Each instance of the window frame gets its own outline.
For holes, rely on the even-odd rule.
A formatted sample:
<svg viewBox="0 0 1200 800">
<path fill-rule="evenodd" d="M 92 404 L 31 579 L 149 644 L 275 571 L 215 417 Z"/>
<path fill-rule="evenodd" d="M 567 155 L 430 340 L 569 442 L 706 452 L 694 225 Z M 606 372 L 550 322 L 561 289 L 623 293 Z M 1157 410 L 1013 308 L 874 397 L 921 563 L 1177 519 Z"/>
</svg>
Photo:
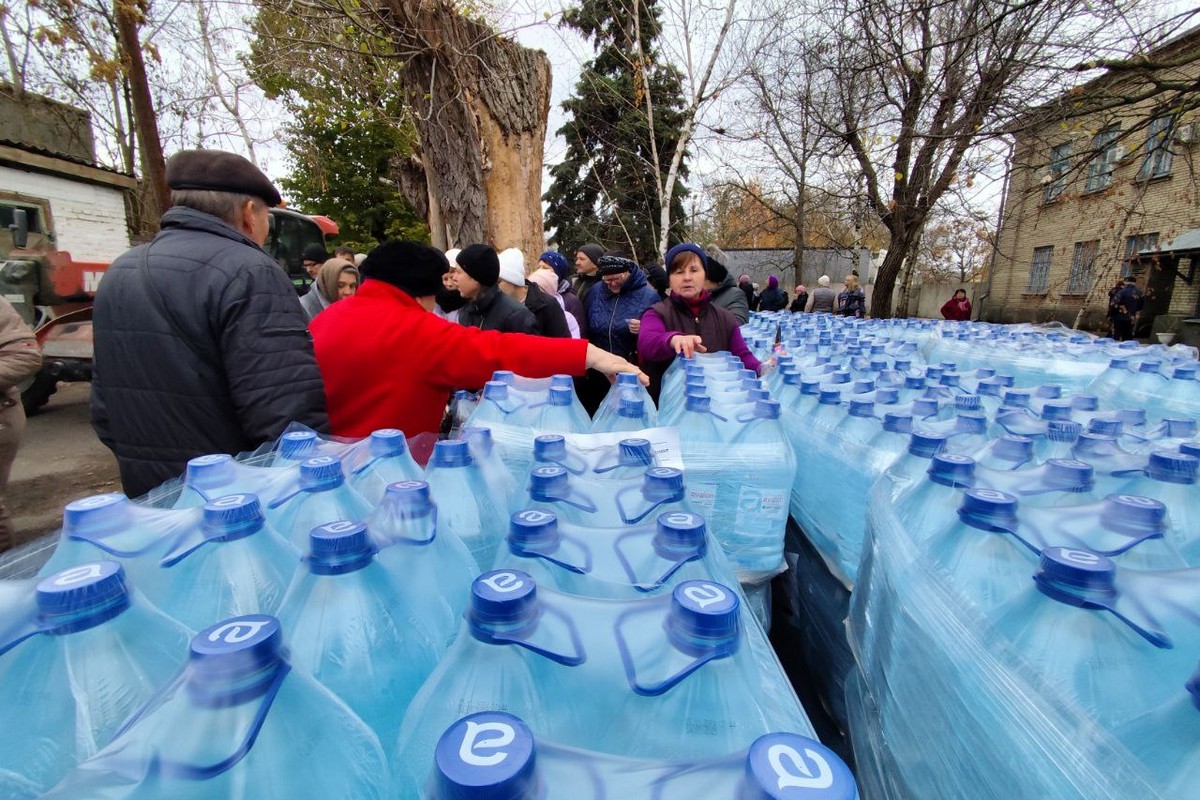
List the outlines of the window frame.
<svg viewBox="0 0 1200 800">
<path fill-rule="evenodd" d="M 1173 114 L 1161 114 L 1151 118 L 1147 128 L 1147 134 L 1144 146 L 1145 154 L 1137 175 L 1137 180 L 1148 180 L 1171 176 L 1173 162 L 1173 153 L 1170 147 L 1176 120 Z"/>
<path fill-rule="evenodd" d="M 1066 186 L 1066 174 L 1069 170 L 1071 142 L 1067 141 L 1051 147 L 1048 165 L 1048 174 L 1052 177 L 1051 182 L 1046 185 L 1043 194 L 1043 202 L 1047 204 L 1054 202 L 1061 196 Z"/>
<path fill-rule="evenodd" d="M 1048 281 L 1050 269 L 1052 264 L 1055 247 L 1051 245 L 1034 248 L 1030 268 L 1029 278 L 1026 294 L 1046 294 L 1048 290 Z M 1038 257 L 1045 254 L 1044 264 Z"/>
<path fill-rule="evenodd" d="M 1086 191 L 1093 192 L 1104 190 L 1112 185 L 1117 163 L 1117 151 L 1120 132 L 1119 126 L 1110 126 L 1096 133 L 1092 140 L 1092 157 L 1088 164 L 1085 186 Z"/>
<path fill-rule="evenodd" d="M 1065 294 L 1078 295 L 1085 295 L 1092 289 L 1095 273 L 1095 266 L 1099 253 L 1100 239 L 1074 242 L 1074 250 Z"/>
<path fill-rule="evenodd" d="M 1133 274 L 1133 263 L 1138 253 L 1146 249 L 1150 245 L 1157 246 L 1159 236 L 1159 232 L 1149 232 L 1130 235 L 1126 237 L 1124 256 L 1122 263 L 1121 278 L 1127 277 Z"/>
</svg>

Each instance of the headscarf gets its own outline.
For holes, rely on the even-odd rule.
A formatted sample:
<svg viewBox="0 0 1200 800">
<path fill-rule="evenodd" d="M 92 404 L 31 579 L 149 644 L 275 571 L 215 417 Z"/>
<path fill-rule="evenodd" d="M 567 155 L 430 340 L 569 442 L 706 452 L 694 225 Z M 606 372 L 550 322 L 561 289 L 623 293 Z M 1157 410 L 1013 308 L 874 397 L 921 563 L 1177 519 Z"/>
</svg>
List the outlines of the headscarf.
<svg viewBox="0 0 1200 800">
<path fill-rule="evenodd" d="M 538 286 L 546 295 L 553 296 L 558 294 L 559 281 L 556 271 L 543 268 L 539 268 L 528 276 L 528 280 Z M 544 261 L 546 259 L 542 258 L 538 260 Z"/>
<path fill-rule="evenodd" d="M 768 279 L 768 288 L 774 289 L 778 288 L 779 281 L 777 275 L 771 274 Z"/>
<path fill-rule="evenodd" d="M 807 293 L 807 289 L 805 285 L 801 284 L 796 286 L 797 293 Z"/>
<path fill-rule="evenodd" d="M 338 301 L 338 283 L 342 272 L 351 272 L 355 277 L 356 283 L 361 281 L 360 271 L 349 261 L 339 258 L 331 258 L 323 263 L 317 276 L 316 281 L 321 295 L 329 304 Z"/>
</svg>

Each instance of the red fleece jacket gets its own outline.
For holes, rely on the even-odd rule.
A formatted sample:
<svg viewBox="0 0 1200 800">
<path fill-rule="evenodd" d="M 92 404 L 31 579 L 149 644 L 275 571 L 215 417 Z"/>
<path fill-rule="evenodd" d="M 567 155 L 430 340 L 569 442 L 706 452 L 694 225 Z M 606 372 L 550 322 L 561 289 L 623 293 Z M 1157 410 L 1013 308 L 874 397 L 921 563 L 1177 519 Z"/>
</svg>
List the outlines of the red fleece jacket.
<svg viewBox="0 0 1200 800">
<path fill-rule="evenodd" d="M 450 391 L 460 388 L 479 389 L 499 368 L 529 377 L 548 377 L 554 374 L 581 375 L 585 370 L 587 341 L 485 331 L 450 323 L 426 311 L 405 292 L 383 281 L 366 280 L 356 295 L 334 303 L 310 322 L 316 357 L 324 382 L 330 426 L 335 435 L 363 437 L 380 428 L 398 428 L 409 436 L 438 430 Z"/>
</svg>

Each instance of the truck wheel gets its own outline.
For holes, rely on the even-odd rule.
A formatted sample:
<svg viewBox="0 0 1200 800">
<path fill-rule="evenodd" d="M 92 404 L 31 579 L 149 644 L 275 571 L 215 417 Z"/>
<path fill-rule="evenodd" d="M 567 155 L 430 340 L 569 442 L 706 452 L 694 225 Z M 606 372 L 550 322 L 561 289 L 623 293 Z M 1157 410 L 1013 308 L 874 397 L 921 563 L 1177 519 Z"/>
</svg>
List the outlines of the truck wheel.
<svg viewBox="0 0 1200 800">
<path fill-rule="evenodd" d="M 31 416 L 35 414 L 48 402 L 50 398 L 57 390 L 58 379 L 44 372 L 40 372 L 25 386 L 21 387 L 21 400 L 26 416 Z"/>
</svg>

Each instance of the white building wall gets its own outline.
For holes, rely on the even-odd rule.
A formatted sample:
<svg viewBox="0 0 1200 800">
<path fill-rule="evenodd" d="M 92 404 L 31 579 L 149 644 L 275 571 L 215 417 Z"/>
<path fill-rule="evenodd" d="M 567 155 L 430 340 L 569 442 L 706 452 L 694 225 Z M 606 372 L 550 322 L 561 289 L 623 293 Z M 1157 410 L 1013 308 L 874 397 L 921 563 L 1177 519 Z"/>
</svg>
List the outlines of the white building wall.
<svg viewBox="0 0 1200 800">
<path fill-rule="evenodd" d="M 49 201 L 54 228 L 56 250 L 69 252 L 75 261 L 111 261 L 130 247 L 123 193 L 118 189 L 0 165 L 0 190 L 24 194 Z"/>
</svg>

